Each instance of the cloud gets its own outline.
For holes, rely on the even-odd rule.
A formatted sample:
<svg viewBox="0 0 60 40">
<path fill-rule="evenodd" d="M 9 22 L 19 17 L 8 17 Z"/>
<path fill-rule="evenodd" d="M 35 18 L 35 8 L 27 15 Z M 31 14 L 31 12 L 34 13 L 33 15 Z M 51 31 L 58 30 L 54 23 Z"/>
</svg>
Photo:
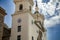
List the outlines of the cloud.
<svg viewBox="0 0 60 40">
<path fill-rule="evenodd" d="M 51 16 L 54 15 L 54 11 L 55 11 L 55 5 L 51 4 L 52 0 L 50 0 L 50 2 L 47 3 L 42 3 L 42 0 L 37 0 L 38 1 L 38 6 L 40 11 L 42 10 L 42 12 L 40 12 L 46 16 L 47 13 Z M 46 12 L 48 12 L 46 13 Z M 35 2 L 34 3 L 35 3 Z"/>
<path fill-rule="evenodd" d="M 39 6 L 39 8 L 43 10 L 44 11 L 45 11 L 44 15 L 47 11 L 48 12 L 50 16 L 54 15 L 55 7 L 55 5 L 53 5 L 50 3 L 46 4 L 44 3 L 40 3 Z"/>
<path fill-rule="evenodd" d="M 55 26 L 53 25 L 60 24 L 60 15 L 56 15 L 55 12 L 56 5 L 54 4 L 52 4 L 52 0 L 49 1 L 51 2 L 46 3 L 42 3 L 42 0 L 39 1 L 39 0 L 38 1 L 38 4 L 39 10 L 43 11 L 41 13 L 42 15 L 43 13 L 45 17 L 47 17 L 44 22 L 44 24 L 45 28 Z M 35 8 L 34 7 L 34 9 L 35 9 Z M 54 15 L 56 16 L 53 16 Z M 50 19 L 47 19 L 48 18 Z"/>
<path fill-rule="evenodd" d="M 47 29 L 47 27 L 51 27 L 57 24 L 60 24 L 60 15 L 56 15 L 58 16 L 55 16 L 49 19 L 50 20 L 45 19 L 44 24 L 46 25 L 44 25 Z"/>
</svg>

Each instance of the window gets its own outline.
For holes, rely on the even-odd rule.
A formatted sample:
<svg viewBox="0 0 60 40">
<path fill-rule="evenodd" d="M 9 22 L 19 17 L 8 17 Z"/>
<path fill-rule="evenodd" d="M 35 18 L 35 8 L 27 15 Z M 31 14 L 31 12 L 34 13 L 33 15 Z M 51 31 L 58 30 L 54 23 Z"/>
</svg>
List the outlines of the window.
<svg viewBox="0 0 60 40">
<path fill-rule="evenodd" d="M 18 26 L 18 32 L 22 31 L 21 30 L 21 26 Z"/>
<path fill-rule="evenodd" d="M 18 35 L 17 38 L 17 40 L 21 40 L 21 35 Z"/>
<path fill-rule="evenodd" d="M 30 12 L 31 10 L 31 6 L 29 6 Z"/>
<path fill-rule="evenodd" d="M 32 19 L 32 23 L 33 25 L 33 21 Z"/>
<path fill-rule="evenodd" d="M 23 5 L 21 4 L 20 3 L 19 10 L 22 10 L 23 9 Z"/>
<path fill-rule="evenodd" d="M 32 35 L 32 40 L 34 40 L 33 36 Z"/>
</svg>

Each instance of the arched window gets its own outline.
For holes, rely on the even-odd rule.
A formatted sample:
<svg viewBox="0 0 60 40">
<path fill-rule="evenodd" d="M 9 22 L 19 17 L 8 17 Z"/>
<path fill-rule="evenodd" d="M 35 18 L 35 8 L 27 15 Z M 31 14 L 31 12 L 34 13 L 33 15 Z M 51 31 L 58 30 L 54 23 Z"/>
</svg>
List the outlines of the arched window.
<svg viewBox="0 0 60 40">
<path fill-rule="evenodd" d="M 22 10 L 23 9 L 23 5 L 21 4 L 20 3 L 19 10 Z"/>
</svg>

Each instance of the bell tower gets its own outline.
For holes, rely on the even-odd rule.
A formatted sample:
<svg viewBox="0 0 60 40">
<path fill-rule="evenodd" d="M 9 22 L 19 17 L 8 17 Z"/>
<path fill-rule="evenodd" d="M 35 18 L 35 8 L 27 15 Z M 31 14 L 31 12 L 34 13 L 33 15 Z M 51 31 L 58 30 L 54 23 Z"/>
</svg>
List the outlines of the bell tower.
<svg viewBox="0 0 60 40">
<path fill-rule="evenodd" d="M 33 5 L 33 0 L 14 0 L 15 3 L 15 13 L 12 15 L 12 29 L 11 29 L 11 37 L 10 40 L 37 40 L 38 39 L 38 40 L 41 40 L 39 39 L 41 37 L 37 35 L 40 35 L 40 29 L 41 29 L 41 31 L 43 31 L 44 32 L 44 28 L 43 27 L 41 27 L 41 25 L 43 26 L 43 22 L 44 22 L 44 16 L 40 14 L 39 14 L 39 12 L 38 12 L 38 5 L 37 5 L 37 1 L 36 1 L 36 11 L 35 11 L 35 14 L 34 14 L 31 12 L 31 9 Z M 40 25 L 40 21 L 42 24 Z M 38 25 L 39 25 L 39 26 Z M 41 28 L 40 27 L 41 27 Z"/>
<path fill-rule="evenodd" d="M 33 12 L 31 12 L 31 8 L 33 5 L 33 0 L 14 0 L 15 6 L 15 12 L 12 16 L 12 24 L 11 35 L 10 40 L 30 40 L 31 39 L 29 34 L 30 30 L 29 27 L 31 26 L 29 26 L 31 22 L 30 23 L 30 18 L 31 14 L 29 14 Z M 33 18 L 33 17 L 32 16 L 32 18 Z"/>
<path fill-rule="evenodd" d="M 31 8 L 33 5 L 33 0 L 14 0 L 16 6 L 15 7 L 16 9 L 14 10 L 19 11 L 24 11 L 31 10 Z"/>
</svg>

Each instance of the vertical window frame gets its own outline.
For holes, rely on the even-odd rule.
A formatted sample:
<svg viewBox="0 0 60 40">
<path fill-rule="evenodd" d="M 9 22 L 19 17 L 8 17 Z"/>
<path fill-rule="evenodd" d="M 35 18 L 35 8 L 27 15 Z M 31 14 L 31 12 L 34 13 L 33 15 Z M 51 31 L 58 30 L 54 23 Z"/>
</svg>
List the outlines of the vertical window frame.
<svg viewBox="0 0 60 40">
<path fill-rule="evenodd" d="M 17 40 L 21 40 L 21 35 L 18 35 L 17 38 Z"/>
<path fill-rule="evenodd" d="M 19 10 L 23 10 L 23 5 L 21 3 L 19 6 Z"/>
<path fill-rule="evenodd" d="M 32 40 L 34 40 L 34 37 L 32 35 Z"/>
<path fill-rule="evenodd" d="M 22 25 L 18 26 L 18 30 L 16 31 L 21 32 L 21 26 Z"/>
</svg>

